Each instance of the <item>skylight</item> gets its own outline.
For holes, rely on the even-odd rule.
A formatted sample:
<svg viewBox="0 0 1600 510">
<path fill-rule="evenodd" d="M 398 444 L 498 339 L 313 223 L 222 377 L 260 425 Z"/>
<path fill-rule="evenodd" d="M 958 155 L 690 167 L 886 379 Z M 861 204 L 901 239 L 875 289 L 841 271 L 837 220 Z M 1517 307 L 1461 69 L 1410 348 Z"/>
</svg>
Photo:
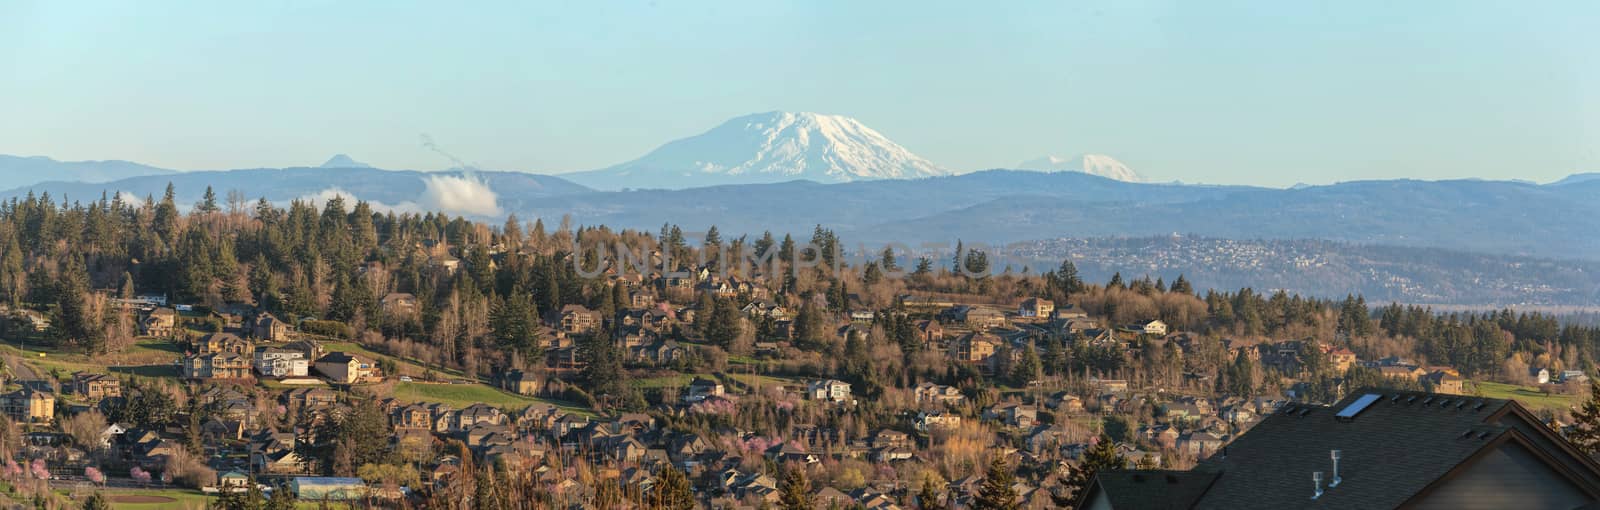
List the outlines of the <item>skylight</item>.
<svg viewBox="0 0 1600 510">
<path fill-rule="evenodd" d="M 1382 396 L 1378 394 L 1365 394 L 1336 414 L 1336 418 L 1347 419 L 1352 419 L 1357 415 L 1379 399 Z"/>
</svg>

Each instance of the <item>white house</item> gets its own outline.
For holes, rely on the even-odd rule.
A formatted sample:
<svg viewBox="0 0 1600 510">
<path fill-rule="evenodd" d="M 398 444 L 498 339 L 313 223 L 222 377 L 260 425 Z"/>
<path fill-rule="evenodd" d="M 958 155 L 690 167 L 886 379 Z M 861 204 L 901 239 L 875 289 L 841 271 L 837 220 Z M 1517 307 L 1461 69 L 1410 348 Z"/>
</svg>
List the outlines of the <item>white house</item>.
<svg viewBox="0 0 1600 510">
<path fill-rule="evenodd" d="M 842 381 L 829 379 L 827 380 L 816 380 L 807 382 L 807 395 L 810 400 L 829 401 L 836 403 L 843 403 L 851 401 L 851 384 Z"/>
<path fill-rule="evenodd" d="M 261 376 L 276 377 L 303 377 L 308 375 L 310 364 L 303 351 L 270 347 L 259 347 L 254 353 L 253 361 L 256 370 Z"/>
</svg>

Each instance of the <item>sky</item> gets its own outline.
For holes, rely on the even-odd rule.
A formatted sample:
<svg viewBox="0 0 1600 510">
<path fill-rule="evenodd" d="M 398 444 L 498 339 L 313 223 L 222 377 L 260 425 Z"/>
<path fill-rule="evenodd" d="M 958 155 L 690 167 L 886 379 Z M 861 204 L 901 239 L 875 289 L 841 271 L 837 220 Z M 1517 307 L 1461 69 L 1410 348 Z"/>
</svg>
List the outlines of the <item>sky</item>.
<svg viewBox="0 0 1600 510">
<path fill-rule="evenodd" d="M 1479 178 L 1548 181 L 1600 167 L 1600 2 L 1348 1 L 1312 2 L 1057 1 L 1043 2 L 658 1 L 650 2 L 377 2 L 355 1 L 167 2 L 3 0 L 0 8 L 0 153 L 72 160 L 122 159 L 185 170 L 316 165 L 337 152 L 383 168 L 438 169 L 452 163 L 420 142 L 425 133 L 445 150 L 480 168 L 553 173 L 600 168 L 638 157 L 663 143 L 703 132 L 731 117 L 767 110 L 808 111 L 852 116 L 934 163 L 960 171 L 1007 167 L 1045 154 L 1107 153 L 1153 180 L 1278 186 L 1387 178 Z"/>
</svg>

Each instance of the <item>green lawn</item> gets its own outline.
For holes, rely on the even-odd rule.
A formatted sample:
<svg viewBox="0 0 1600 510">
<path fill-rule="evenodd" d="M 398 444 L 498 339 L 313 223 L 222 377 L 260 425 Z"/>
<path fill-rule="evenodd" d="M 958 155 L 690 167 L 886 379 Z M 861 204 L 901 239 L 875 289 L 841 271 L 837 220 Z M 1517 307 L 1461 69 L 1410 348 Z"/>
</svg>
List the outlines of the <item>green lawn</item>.
<svg viewBox="0 0 1600 510">
<path fill-rule="evenodd" d="M 393 389 L 393 397 L 401 401 L 412 402 L 442 403 L 461 408 L 477 403 L 482 403 L 514 411 L 518 411 L 533 403 L 543 403 L 553 405 L 569 412 L 593 416 L 593 411 L 563 401 L 518 395 L 480 384 L 441 384 L 414 382 L 398 382 Z"/>
<path fill-rule="evenodd" d="M 453 384 L 410 382 L 398 382 L 394 389 L 394 397 L 400 400 L 410 402 L 433 402 L 449 404 L 458 408 L 481 402 L 498 407 L 519 408 L 535 402 L 535 399 L 509 393 L 480 384 Z"/>
<path fill-rule="evenodd" d="M 1539 409 L 1562 410 L 1577 404 L 1579 398 L 1575 395 L 1544 394 L 1535 388 L 1501 383 L 1487 382 L 1476 382 L 1475 387 L 1487 398 L 1514 399 L 1530 409 Z"/>
<path fill-rule="evenodd" d="M 689 374 L 677 374 L 675 375 L 646 378 L 639 378 L 631 380 L 634 386 L 643 389 L 656 388 L 685 387 L 692 381 L 695 375 Z"/>
<path fill-rule="evenodd" d="M 167 510 L 204 509 L 212 501 L 212 497 L 197 491 L 178 489 L 105 489 L 100 491 L 104 495 L 111 500 L 111 508 L 115 510 Z M 143 503 L 117 502 L 118 496 L 145 496 L 163 498 L 168 498 L 168 501 Z M 69 495 L 63 491 L 57 491 L 58 494 Z"/>
</svg>

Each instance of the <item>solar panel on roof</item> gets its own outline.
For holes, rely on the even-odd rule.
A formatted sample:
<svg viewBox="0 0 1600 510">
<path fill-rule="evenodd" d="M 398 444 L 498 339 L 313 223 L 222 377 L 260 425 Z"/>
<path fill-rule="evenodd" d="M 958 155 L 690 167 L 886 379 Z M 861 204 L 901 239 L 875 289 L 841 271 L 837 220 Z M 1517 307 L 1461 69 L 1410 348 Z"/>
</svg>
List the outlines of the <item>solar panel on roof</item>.
<svg viewBox="0 0 1600 510">
<path fill-rule="evenodd" d="M 1337 413 L 1336 418 L 1351 419 L 1382 397 L 1378 394 L 1365 394 Z"/>
</svg>

